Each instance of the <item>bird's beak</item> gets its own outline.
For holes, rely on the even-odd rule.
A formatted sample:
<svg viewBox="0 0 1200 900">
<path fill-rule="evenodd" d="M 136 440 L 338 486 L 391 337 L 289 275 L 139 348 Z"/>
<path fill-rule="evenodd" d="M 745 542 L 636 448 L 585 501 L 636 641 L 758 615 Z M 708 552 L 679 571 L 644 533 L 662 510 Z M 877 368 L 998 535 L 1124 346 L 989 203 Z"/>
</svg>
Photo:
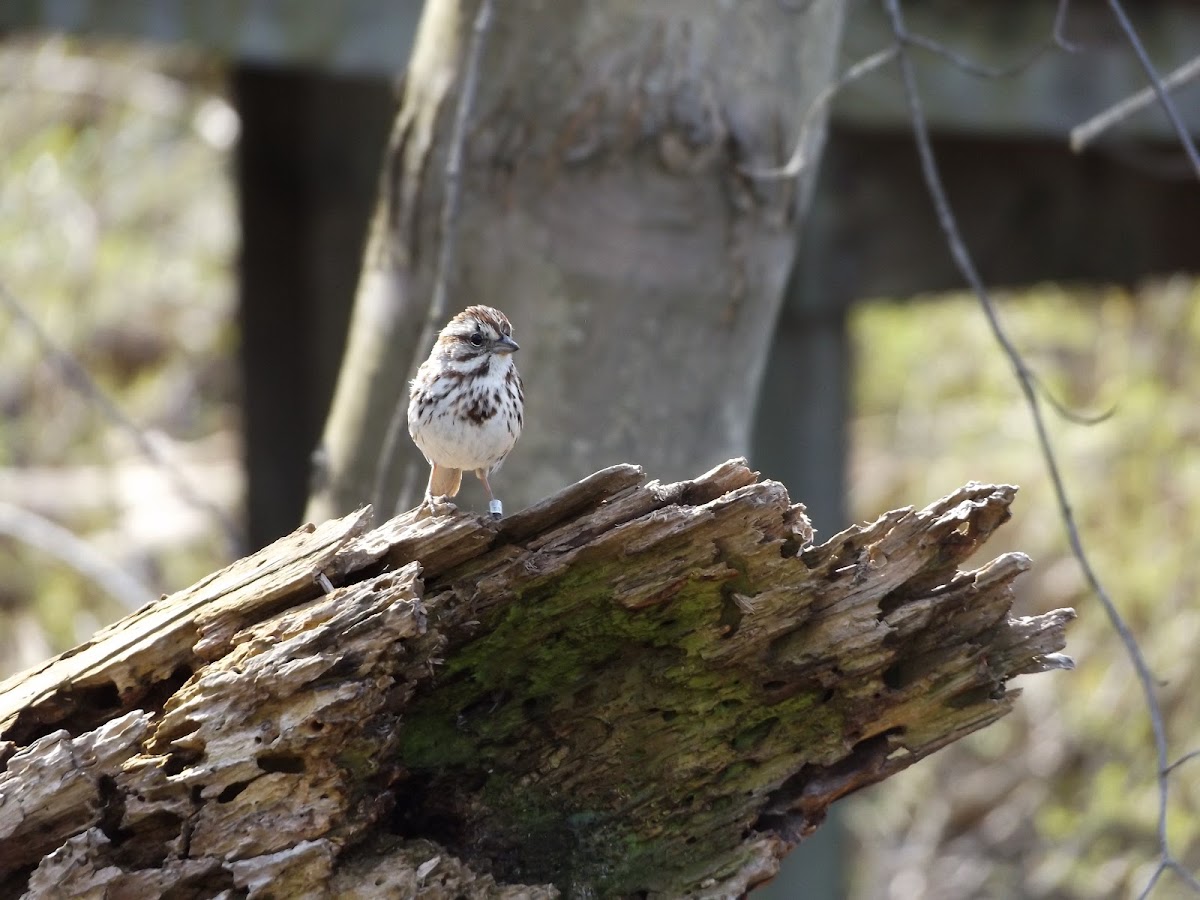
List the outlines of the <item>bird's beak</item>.
<svg viewBox="0 0 1200 900">
<path fill-rule="evenodd" d="M 494 343 L 493 349 L 497 352 L 503 354 L 510 354 L 520 349 L 518 344 L 509 336 L 503 336 Z"/>
</svg>

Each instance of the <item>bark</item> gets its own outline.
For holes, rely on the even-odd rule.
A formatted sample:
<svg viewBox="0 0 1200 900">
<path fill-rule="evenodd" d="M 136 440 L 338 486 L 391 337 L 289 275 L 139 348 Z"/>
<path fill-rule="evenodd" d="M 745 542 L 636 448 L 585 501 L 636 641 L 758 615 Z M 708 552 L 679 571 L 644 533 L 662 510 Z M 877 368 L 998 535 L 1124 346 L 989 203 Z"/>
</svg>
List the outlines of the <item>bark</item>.
<svg viewBox="0 0 1200 900">
<path fill-rule="evenodd" d="M 368 510 L 299 531 L 178 594 L 148 605 L 74 650 L 0 687 L 0 896 L 251 896 L 366 897 L 738 896 L 773 874 L 782 855 L 819 825 L 831 803 L 1006 715 L 1020 692 L 1006 686 L 1014 675 L 1070 665 L 1060 651 L 1070 609 L 1030 618 L 1011 617 L 1012 581 L 1030 562 L 1010 552 L 972 572 L 957 568 L 1008 518 L 1015 487 L 970 484 L 921 511 L 900 509 L 814 546 L 804 509 L 735 459 L 690 482 L 645 484 L 636 466 L 608 468 L 499 523 L 446 508 L 423 518 L 409 512 L 371 531 Z"/>
<path fill-rule="evenodd" d="M 763 0 L 731 4 L 715 0 L 624 0 L 600 4 L 577 0 L 549 3 L 495 4 L 465 148 L 456 263 L 449 272 L 449 307 L 436 324 L 473 302 L 501 307 L 514 322 L 527 398 L 526 431 L 495 484 L 510 509 L 518 509 L 615 460 L 637 458 L 665 477 L 677 478 L 745 452 L 763 361 L 794 251 L 811 175 L 795 181 L 753 181 L 741 169 L 778 165 L 790 154 L 804 111 L 832 77 L 844 8 L 837 0 L 792 4 Z M 414 366 L 430 349 L 417 344 L 433 293 L 446 160 L 466 38 L 477 4 L 472 0 L 428 0 L 423 15 L 393 136 L 339 385 L 318 456 L 323 471 L 307 514 L 317 521 L 373 500 L 389 511 L 402 486 L 423 488 L 426 469 L 404 432 L 386 461 L 390 475 L 376 499 L 373 485 L 388 423 Z"/>
</svg>

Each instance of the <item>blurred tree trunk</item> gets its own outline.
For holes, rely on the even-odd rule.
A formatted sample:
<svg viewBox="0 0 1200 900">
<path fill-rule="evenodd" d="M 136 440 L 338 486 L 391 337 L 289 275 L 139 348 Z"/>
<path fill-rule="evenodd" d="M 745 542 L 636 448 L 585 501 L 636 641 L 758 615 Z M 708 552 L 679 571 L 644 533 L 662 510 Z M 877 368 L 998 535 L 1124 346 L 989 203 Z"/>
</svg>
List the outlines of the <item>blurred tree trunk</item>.
<svg viewBox="0 0 1200 900">
<path fill-rule="evenodd" d="M 551 3 L 497 4 L 482 56 L 477 98 L 466 137 L 456 260 L 449 272 L 449 314 L 478 301 L 507 311 L 523 348 L 517 359 L 527 384 L 526 432 L 494 484 L 511 512 L 603 465 L 635 458 L 668 479 L 748 450 L 753 409 L 811 181 L 755 181 L 740 168 L 777 165 L 790 154 L 805 109 L 830 80 L 841 31 L 842 4 L 829 0 L 798 4 L 767 0 L 730 4 L 713 0 L 624 0 L 602 4 L 562 0 Z M 319 456 L 321 469 L 307 515 L 317 521 L 373 499 L 386 512 L 413 502 L 425 479 L 424 463 L 401 430 L 379 497 L 373 488 L 386 430 L 414 364 L 429 351 L 419 340 L 434 289 L 446 158 L 476 0 L 430 0 L 426 4 L 389 150 L 342 372 Z M 466 494 L 465 505 L 480 505 L 480 494 Z"/>
</svg>

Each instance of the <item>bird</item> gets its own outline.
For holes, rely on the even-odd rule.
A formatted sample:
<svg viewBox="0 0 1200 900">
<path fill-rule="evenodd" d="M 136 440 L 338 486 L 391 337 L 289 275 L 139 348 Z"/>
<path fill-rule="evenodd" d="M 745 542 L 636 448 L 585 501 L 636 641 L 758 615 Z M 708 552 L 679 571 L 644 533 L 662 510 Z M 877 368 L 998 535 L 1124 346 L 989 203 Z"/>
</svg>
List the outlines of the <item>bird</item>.
<svg viewBox="0 0 1200 900">
<path fill-rule="evenodd" d="M 454 497 L 460 488 L 463 470 L 474 472 L 488 497 L 490 514 L 499 519 L 503 514 L 502 502 L 495 497 L 488 479 L 514 448 L 523 428 L 523 385 L 512 355 L 521 348 L 513 338 L 511 322 L 502 311 L 488 306 L 472 305 L 453 317 L 440 332 L 428 358 L 423 362 L 410 385 L 408 419 L 410 436 L 431 467 L 424 503 L 432 506 L 436 498 Z"/>
</svg>

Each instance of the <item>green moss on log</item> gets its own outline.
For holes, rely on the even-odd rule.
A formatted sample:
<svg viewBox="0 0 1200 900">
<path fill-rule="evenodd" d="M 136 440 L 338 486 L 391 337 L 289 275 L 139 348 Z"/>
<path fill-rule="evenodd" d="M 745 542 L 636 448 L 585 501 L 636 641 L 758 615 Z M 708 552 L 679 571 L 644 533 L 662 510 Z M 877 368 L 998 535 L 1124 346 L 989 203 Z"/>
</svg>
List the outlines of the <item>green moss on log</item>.
<svg viewBox="0 0 1200 900">
<path fill-rule="evenodd" d="M 607 889 L 655 882 L 678 868 L 680 845 L 696 853 L 728 852 L 742 838 L 730 819 L 750 828 L 763 799 L 764 765 L 776 770 L 780 781 L 803 764 L 795 749 L 819 747 L 843 731 L 838 709 L 821 702 L 820 691 L 801 691 L 771 703 L 754 669 L 712 664 L 704 651 L 729 630 L 729 585 L 750 588 L 738 567 L 723 566 L 718 577 L 685 577 L 672 587 L 670 601 L 630 610 L 618 603 L 613 588 L 628 571 L 623 562 L 606 560 L 576 566 L 565 576 L 530 583 L 447 662 L 431 688 L 406 712 L 400 754 L 405 768 L 433 784 L 477 782 L 491 841 L 524 848 L 512 875 L 526 879 L 561 878 L 564 870 Z M 577 740 L 599 729 L 607 734 L 605 758 L 591 763 L 609 770 L 608 779 L 578 778 L 580 767 L 589 765 L 587 748 Z M 564 736 L 563 768 L 555 769 L 553 734 Z"/>
</svg>

